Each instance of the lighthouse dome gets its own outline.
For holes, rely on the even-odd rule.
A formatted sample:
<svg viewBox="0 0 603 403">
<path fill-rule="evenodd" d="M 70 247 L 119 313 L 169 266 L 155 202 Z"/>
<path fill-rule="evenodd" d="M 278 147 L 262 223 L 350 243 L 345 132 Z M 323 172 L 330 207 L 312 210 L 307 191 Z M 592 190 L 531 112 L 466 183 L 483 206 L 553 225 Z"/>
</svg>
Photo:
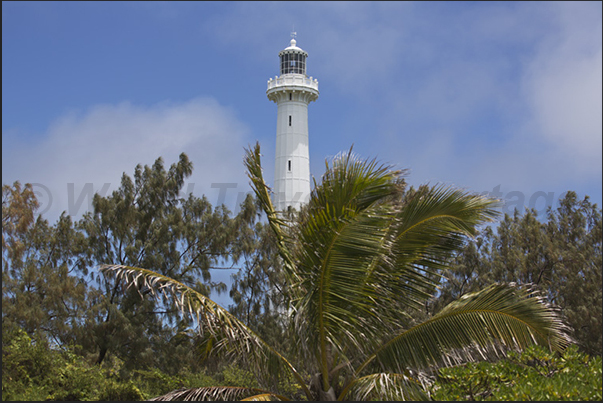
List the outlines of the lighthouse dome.
<svg viewBox="0 0 603 403">
<path fill-rule="evenodd" d="M 296 46 L 296 41 L 295 39 L 291 39 L 290 46 L 284 49 L 285 51 L 290 50 L 294 50 L 302 52 L 304 52 L 302 49 Z"/>
</svg>

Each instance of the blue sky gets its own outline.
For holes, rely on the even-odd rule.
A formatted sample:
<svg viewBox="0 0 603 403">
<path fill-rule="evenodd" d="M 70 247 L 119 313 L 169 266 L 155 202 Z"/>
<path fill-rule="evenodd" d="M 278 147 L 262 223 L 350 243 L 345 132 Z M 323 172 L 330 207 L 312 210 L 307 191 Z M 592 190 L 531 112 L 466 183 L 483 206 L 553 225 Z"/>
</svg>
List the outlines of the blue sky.
<svg viewBox="0 0 603 403">
<path fill-rule="evenodd" d="M 4 185 L 16 181 L 35 183 L 45 216 L 53 222 L 63 210 L 78 219 L 88 208 L 90 190 L 107 194 L 118 187 L 122 172 L 132 175 L 136 163 L 151 164 L 161 155 L 168 166 L 184 151 L 194 162 L 194 172 L 185 188 L 218 204 L 220 183 L 234 183 L 223 201 L 234 211 L 239 197 L 250 190 L 242 162 L 245 147 L 260 140 L 266 179 L 272 180 L 277 106 L 265 97 L 267 79 L 278 74 L 278 52 L 289 45 L 291 30 L 297 31 L 297 44 L 309 53 L 308 74 L 319 80 L 320 98 L 309 107 L 311 173 L 319 179 L 326 159 L 351 147 L 362 157 L 373 157 L 410 171 L 410 184 L 443 183 L 497 196 L 507 203 L 505 211 L 518 207 L 534 207 L 541 211 L 569 189 L 602 205 L 602 11 L 600 2 L 107 2 L 2 2 L 2 180 Z"/>
</svg>

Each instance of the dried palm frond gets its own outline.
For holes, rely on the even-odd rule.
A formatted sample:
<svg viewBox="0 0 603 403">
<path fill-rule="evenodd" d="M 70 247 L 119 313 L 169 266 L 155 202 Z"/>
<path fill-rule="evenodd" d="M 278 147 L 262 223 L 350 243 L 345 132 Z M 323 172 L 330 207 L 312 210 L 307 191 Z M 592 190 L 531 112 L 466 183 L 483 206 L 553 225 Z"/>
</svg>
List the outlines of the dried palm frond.
<svg viewBox="0 0 603 403">
<path fill-rule="evenodd" d="M 255 388 L 250 388 L 226 386 L 220 387 L 183 388 L 173 391 L 161 396 L 149 400 L 152 401 L 236 401 L 240 400 L 249 401 L 285 401 L 290 400 L 282 396 L 277 395 L 267 391 Z"/>
</svg>

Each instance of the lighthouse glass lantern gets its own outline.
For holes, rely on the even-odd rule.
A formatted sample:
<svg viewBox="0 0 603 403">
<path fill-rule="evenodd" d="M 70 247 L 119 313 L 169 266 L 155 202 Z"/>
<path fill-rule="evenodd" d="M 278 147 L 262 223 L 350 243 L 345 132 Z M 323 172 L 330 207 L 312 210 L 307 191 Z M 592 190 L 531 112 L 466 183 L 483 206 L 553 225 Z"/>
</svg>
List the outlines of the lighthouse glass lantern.
<svg viewBox="0 0 603 403">
<path fill-rule="evenodd" d="M 280 54 L 281 64 L 281 75 L 290 74 L 300 74 L 305 75 L 306 73 L 305 64 L 306 66 L 306 56 L 305 52 L 299 52 L 292 50 L 288 52 L 284 51 Z"/>
</svg>

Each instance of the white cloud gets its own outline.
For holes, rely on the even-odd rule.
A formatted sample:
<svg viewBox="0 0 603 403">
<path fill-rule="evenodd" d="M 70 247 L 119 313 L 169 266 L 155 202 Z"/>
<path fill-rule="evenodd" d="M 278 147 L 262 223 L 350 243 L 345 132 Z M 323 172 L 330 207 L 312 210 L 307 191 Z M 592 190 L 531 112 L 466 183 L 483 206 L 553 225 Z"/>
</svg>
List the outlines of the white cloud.
<svg viewBox="0 0 603 403">
<path fill-rule="evenodd" d="M 572 4 L 562 3 L 555 5 L 557 28 L 542 44 L 537 55 L 529 64 L 524 79 L 524 89 L 533 114 L 530 126 L 543 140 L 552 144 L 560 151 L 574 162 L 574 167 L 579 174 L 600 175 L 603 131 L 602 124 L 603 97 L 602 84 L 602 70 L 601 21 L 600 16 L 593 15 L 592 8 L 579 3 Z"/>
<path fill-rule="evenodd" d="M 106 195 L 118 188 L 123 171 L 131 177 L 137 164 L 150 165 L 159 157 L 163 158 L 166 169 L 173 163 L 177 162 L 179 154 L 184 151 L 193 162 L 193 174 L 184 187 L 197 195 L 205 194 L 214 205 L 218 202 L 219 188 L 211 185 L 218 183 L 236 183 L 237 189 L 229 189 L 224 202 L 233 211 L 236 207 L 236 192 L 245 192 L 249 190 L 242 163 L 243 147 L 248 145 L 248 128 L 238 120 L 235 113 L 210 98 L 200 98 L 178 104 L 166 102 L 150 106 L 133 105 L 127 101 L 116 105 L 96 105 L 83 112 L 71 112 L 59 118 L 49 127 L 42 140 L 34 143 L 16 140 L 8 132 L 6 138 L 11 138 L 11 154 L 3 156 L 3 183 L 11 183 L 16 180 L 39 184 L 36 188 L 42 200 L 42 210 L 47 210 L 44 216 L 53 221 L 65 210 L 77 219 L 89 208 L 86 192 L 91 189 L 97 192 L 104 191 Z"/>
</svg>

